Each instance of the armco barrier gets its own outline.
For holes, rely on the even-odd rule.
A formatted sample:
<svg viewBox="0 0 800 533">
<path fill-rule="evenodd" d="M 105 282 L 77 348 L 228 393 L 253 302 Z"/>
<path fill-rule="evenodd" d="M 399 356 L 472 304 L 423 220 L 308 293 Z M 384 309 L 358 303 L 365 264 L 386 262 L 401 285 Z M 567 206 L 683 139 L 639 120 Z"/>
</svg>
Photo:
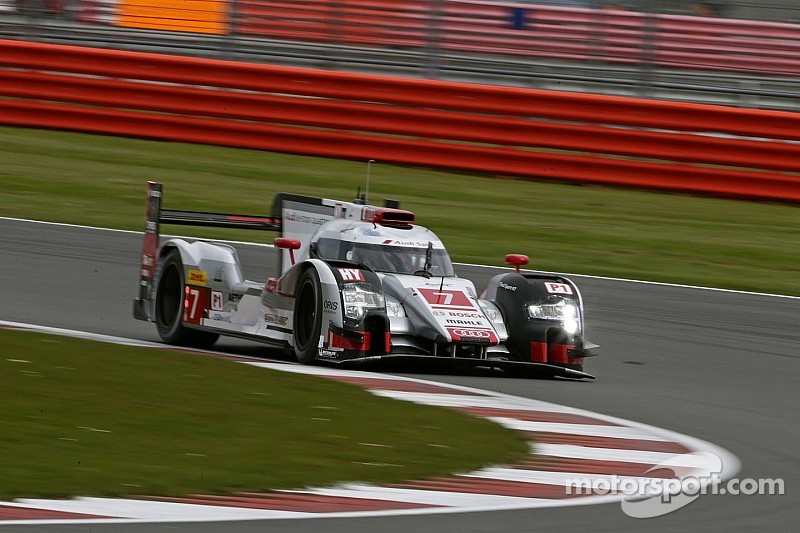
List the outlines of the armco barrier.
<svg viewBox="0 0 800 533">
<path fill-rule="evenodd" d="M 800 142 L 800 114 L 736 109 L 722 107 L 364 75 L 12 41 L 0 41 L 0 123 L 212 144 L 313 155 L 457 169 L 523 177 L 610 184 L 728 196 L 800 202 Z"/>
</svg>

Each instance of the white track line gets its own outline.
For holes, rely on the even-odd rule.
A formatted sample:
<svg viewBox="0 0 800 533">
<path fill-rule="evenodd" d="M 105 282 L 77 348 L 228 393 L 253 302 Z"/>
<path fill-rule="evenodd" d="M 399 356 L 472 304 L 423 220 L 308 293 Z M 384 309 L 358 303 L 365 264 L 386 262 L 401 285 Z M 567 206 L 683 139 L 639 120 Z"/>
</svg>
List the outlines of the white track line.
<svg viewBox="0 0 800 533">
<path fill-rule="evenodd" d="M 530 483 L 550 484 L 565 487 L 570 480 L 583 479 L 592 481 L 603 480 L 609 481 L 613 479 L 634 481 L 643 485 L 655 478 L 639 476 L 628 476 L 597 474 L 590 474 L 574 472 L 547 471 L 507 468 L 498 467 L 460 475 L 464 477 Z"/>
<path fill-rule="evenodd" d="M 491 420 L 507 428 L 519 431 L 555 433 L 576 435 L 639 440 L 666 442 L 668 439 L 648 431 L 630 427 L 563 423 L 541 422 L 534 422 L 503 417 L 487 417 Z"/>
<path fill-rule="evenodd" d="M 376 390 L 372 392 L 377 395 L 416 403 L 446 407 L 480 407 L 502 409 L 515 409 L 544 411 L 556 413 L 574 413 L 573 408 L 540 402 L 526 398 L 515 398 L 511 400 L 505 397 L 501 398 L 494 396 L 472 396 L 456 394 L 418 393 L 388 390 Z"/>
<path fill-rule="evenodd" d="M 285 518 L 295 518 L 299 515 L 310 514 L 282 511 L 212 506 L 142 500 L 83 497 L 69 500 L 21 499 L 17 503 L 33 508 L 53 510 L 63 512 L 127 518 L 143 521 L 186 521 L 188 516 L 199 521 L 238 520 L 245 520 Z M 0 527 L 7 522 L 0 521 Z"/>
<path fill-rule="evenodd" d="M 592 275 L 573 273 L 558 273 L 550 271 L 528 270 L 533 272 L 559 275 L 620 282 L 701 290 L 736 294 L 771 297 L 800 300 L 800 296 L 795 296 L 718 288 L 661 282 Z M 1 220 L 67 227 L 132 234 L 141 234 L 143 232 L 63 223 L 51 222 L 9 217 L 0 217 Z M 218 240 L 216 241 L 242 245 L 273 248 L 270 244 L 240 241 Z M 468 263 L 453 263 L 464 266 L 508 270 L 508 267 L 493 265 L 484 265 Z M 190 237 L 172 236 L 174 237 L 195 239 L 198 237 Z"/>
<path fill-rule="evenodd" d="M 536 443 L 535 448 L 538 455 L 543 455 L 575 459 L 584 459 L 600 461 L 616 461 L 630 463 L 653 464 L 660 464 L 685 468 L 701 468 L 706 469 L 712 465 L 706 457 L 687 454 L 678 455 L 674 453 L 664 452 L 644 451 L 625 449 L 597 448 L 568 444 Z"/>
</svg>

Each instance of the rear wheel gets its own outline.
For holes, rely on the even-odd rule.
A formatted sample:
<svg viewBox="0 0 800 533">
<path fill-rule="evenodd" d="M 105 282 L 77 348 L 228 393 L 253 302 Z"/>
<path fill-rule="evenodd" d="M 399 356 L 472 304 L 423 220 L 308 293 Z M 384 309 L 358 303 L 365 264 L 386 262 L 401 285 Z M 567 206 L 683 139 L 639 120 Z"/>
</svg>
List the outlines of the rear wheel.
<svg viewBox="0 0 800 533">
<path fill-rule="evenodd" d="M 184 270 L 179 250 L 173 249 L 163 259 L 157 284 L 155 306 L 155 321 L 159 335 L 163 341 L 169 344 L 196 347 L 208 347 L 214 344 L 218 338 L 218 334 L 187 328 L 181 322 L 184 298 Z"/>
<path fill-rule="evenodd" d="M 318 353 L 318 343 L 320 338 L 322 315 L 321 288 L 318 274 L 314 268 L 308 268 L 302 275 L 299 281 L 295 295 L 294 318 L 293 322 L 294 342 L 294 350 L 298 361 L 304 364 L 314 364 Z"/>
</svg>

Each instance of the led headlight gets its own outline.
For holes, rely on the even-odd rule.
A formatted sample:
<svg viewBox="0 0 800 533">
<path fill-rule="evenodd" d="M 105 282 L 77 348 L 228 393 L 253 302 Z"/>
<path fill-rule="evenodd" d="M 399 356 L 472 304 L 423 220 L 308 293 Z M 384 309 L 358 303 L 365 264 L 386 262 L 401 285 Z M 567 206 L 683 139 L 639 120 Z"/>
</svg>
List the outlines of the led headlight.
<svg viewBox="0 0 800 533">
<path fill-rule="evenodd" d="M 363 317 L 367 309 L 379 309 L 384 308 L 385 304 L 384 294 L 376 291 L 370 286 L 366 284 L 348 283 L 342 288 L 342 296 L 344 307 L 344 315 L 348 318 L 357 320 Z"/>
<path fill-rule="evenodd" d="M 563 322 L 562 325 L 567 334 L 572 335 L 580 330 L 580 315 L 577 306 L 572 302 L 562 299 L 553 300 L 549 299 L 539 303 L 528 305 L 528 313 L 531 318 L 543 319 Z"/>
</svg>

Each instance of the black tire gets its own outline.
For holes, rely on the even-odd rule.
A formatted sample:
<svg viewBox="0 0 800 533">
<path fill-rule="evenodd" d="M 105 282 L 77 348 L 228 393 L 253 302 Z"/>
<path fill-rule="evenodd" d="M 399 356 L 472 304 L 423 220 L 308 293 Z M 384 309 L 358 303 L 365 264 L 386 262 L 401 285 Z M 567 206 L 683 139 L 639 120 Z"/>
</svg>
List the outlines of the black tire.
<svg viewBox="0 0 800 533">
<path fill-rule="evenodd" d="M 319 277 L 315 269 L 311 267 L 302 274 L 296 289 L 293 322 L 294 349 L 297 360 L 301 363 L 309 365 L 315 364 L 318 353 L 318 343 L 321 331 L 322 313 L 321 288 Z"/>
<path fill-rule="evenodd" d="M 163 258 L 157 283 L 155 306 L 155 321 L 158 333 L 162 340 L 167 344 L 204 348 L 209 347 L 215 343 L 220 335 L 214 333 L 187 328 L 181 322 L 184 294 L 184 270 L 180 254 L 177 249 L 173 249 Z"/>
</svg>

